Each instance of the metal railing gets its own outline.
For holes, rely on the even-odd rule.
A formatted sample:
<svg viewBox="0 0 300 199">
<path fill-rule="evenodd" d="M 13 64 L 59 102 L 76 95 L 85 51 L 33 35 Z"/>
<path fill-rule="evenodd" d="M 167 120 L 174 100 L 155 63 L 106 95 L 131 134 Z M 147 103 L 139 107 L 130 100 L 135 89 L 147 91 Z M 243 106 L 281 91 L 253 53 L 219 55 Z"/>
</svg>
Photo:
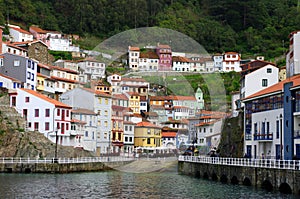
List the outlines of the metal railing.
<svg viewBox="0 0 300 199">
<path fill-rule="evenodd" d="M 223 165 L 233 166 L 252 167 L 264 168 L 283 169 L 296 170 L 300 170 L 299 165 L 300 167 L 300 161 L 298 160 L 287 160 L 267 159 L 260 159 L 240 158 L 226 158 L 214 157 L 194 156 L 179 156 L 178 160 L 181 161 L 189 162 L 202 163 L 208 164 Z"/>
<path fill-rule="evenodd" d="M 132 157 L 112 156 L 110 157 L 88 157 L 68 158 L 60 158 L 54 159 L 56 158 L 46 158 L 42 159 L 38 158 L 34 159 L 26 158 L 6 157 L 4 157 L 0 159 L 0 164 L 25 164 L 42 163 L 46 163 L 44 164 L 51 163 L 57 163 L 61 164 L 76 163 L 85 163 L 100 162 L 104 163 L 113 162 L 121 162 L 134 160 L 134 158 Z"/>
</svg>

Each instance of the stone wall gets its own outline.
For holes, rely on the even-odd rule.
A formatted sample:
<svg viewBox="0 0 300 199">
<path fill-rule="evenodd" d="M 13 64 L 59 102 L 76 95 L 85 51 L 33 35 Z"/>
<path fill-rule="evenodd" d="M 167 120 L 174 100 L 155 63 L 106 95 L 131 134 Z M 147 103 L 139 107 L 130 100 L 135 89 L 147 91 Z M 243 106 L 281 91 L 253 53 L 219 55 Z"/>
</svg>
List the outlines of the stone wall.
<svg viewBox="0 0 300 199">
<path fill-rule="evenodd" d="M 212 164 L 198 163 L 179 161 L 178 164 L 178 172 L 184 174 L 208 179 L 223 182 L 223 183 L 240 184 L 248 186 L 253 186 L 270 190 L 274 190 L 279 191 L 285 193 L 291 193 L 295 194 L 300 195 L 300 170 L 276 169 L 269 168 L 249 167 L 236 166 L 222 165 Z"/>
</svg>

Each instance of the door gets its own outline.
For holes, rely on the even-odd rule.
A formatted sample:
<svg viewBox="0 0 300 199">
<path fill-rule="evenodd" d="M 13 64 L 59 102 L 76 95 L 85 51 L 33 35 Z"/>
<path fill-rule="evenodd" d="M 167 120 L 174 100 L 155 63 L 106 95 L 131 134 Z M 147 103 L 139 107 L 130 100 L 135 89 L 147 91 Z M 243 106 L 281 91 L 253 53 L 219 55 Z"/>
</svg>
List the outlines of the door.
<svg viewBox="0 0 300 199">
<path fill-rule="evenodd" d="M 280 153 L 280 144 L 278 144 L 274 147 L 276 147 L 276 159 L 280 159 L 281 154 Z"/>
<path fill-rule="evenodd" d="M 299 161 L 300 157 L 300 144 L 296 144 L 296 157 Z"/>
<path fill-rule="evenodd" d="M 252 146 L 251 145 L 247 145 L 246 152 L 247 157 L 251 158 L 252 156 L 252 151 L 251 153 L 252 149 Z"/>
<path fill-rule="evenodd" d="M 62 121 L 66 120 L 65 119 L 65 110 L 62 110 Z"/>
<path fill-rule="evenodd" d="M 61 134 L 64 134 L 65 132 L 65 123 L 61 123 Z"/>
<path fill-rule="evenodd" d="M 254 145 L 254 157 L 256 160 L 257 156 L 257 147 L 258 146 Z"/>
<path fill-rule="evenodd" d="M 0 87 L 3 87 L 3 82 L 0 82 Z"/>
<path fill-rule="evenodd" d="M 27 109 L 23 109 L 23 116 L 26 121 L 27 119 L 28 110 Z"/>
</svg>

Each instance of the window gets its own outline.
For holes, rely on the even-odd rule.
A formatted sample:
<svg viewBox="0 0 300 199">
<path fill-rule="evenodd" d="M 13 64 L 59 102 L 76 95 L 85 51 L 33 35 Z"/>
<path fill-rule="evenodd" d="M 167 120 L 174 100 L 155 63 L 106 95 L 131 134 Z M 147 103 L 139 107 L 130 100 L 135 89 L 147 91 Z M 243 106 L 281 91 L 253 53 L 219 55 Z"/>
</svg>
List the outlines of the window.
<svg viewBox="0 0 300 199">
<path fill-rule="evenodd" d="M 45 122 L 45 130 L 49 130 L 49 122 Z"/>
<path fill-rule="evenodd" d="M 147 138 L 147 144 L 151 144 L 151 139 L 149 138 Z"/>
<path fill-rule="evenodd" d="M 125 136 L 125 142 L 128 142 L 128 138 L 129 137 Z"/>
<path fill-rule="evenodd" d="M 88 131 L 85 131 L 85 137 L 88 137 Z"/>
<path fill-rule="evenodd" d="M 49 117 L 50 115 L 50 109 L 45 109 L 45 117 Z"/>
<path fill-rule="evenodd" d="M 60 109 L 57 109 L 57 116 L 60 116 Z"/>
<path fill-rule="evenodd" d="M 31 79 L 31 72 L 27 72 L 27 79 Z"/>
<path fill-rule="evenodd" d="M 108 105 L 108 99 L 105 99 L 105 104 Z"/>
<path fill-rule="evenodd" d="M 30 98 L 29 97 L 25 97 L 25 101 L 27 104 L 30 100 Z"/>
<path fill-rule="evenodd" d="M 35 122 L 34 125 L 34 130 L 37 131 L 38 131 L 39 127 L 39 123 L 37 122 Z"/>
<path fill-rule="evenodd" d="M 276 123 L 276 139 L 279 139 L 279 128 L 280 130 L 279 124 L 279 120 L 277 120 Z"/>
<path fill-rule="evenodd" d="M 39 117 L 39 109 L 35 109 L 35 117 Z"/>
<path fill-rule="evenodd" d="M 267 87 L 268 85 L 268 80 L 266 79 L 262 79 L 262 87 Z"/>
<path fill-rule="evenodd" d="M 19 67 L 20 65 L 20 60 L 14 60 L 14 65 L 15 67 Z"/>
<path fill-rule="evenodd" d="M 69 110 L 66 110 L 66 117 L 69 117 Z"/>
<path fill-rule="evenodd" d="M 69 123 L 66 123 L 66 130 L 69 130 Z"/>
<path fill-rule="evenodd" d="M 267 73 L 272 73 L 272 68 L 267 68 Z"/>
<path fill-rule="evenodd" d="M 108 122 L 106 121 L 104 121 L 104 126 L 107 127 L 108 126 Z"/>
</svg>

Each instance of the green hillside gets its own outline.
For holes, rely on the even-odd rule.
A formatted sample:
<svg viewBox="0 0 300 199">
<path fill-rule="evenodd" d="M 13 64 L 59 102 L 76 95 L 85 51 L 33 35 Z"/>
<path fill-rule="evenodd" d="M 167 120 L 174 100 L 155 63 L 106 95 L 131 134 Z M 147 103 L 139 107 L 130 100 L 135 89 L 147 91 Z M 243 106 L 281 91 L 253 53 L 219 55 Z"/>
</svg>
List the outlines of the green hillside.
<svg viewBox="0 0 300 199">
<path fill-rule="evenodd" d="M 288 47 L 289 42 L 288 37 L 289 33 L 299 29 L 300 19 L 300 9 L 297 0 L 249 0 L 245 1 L 225 0 L 121 0 L 114 1 L 100 0 L 83 0 L 79 1 L 71 0 L 4 0 L 0 2 L 0 24 L 4 24 L 8 22 L 12 24 L 18 24 L 27 29 L 30 25 L 35 24 L 45 29 L 58 30 L 64 33 L 72 33 L 94 39 L 96 37 L 103 40 L 123 31 L 135 28 L 156 26 L 176 30 L 189 36 L 205 47 L 208 53 L 228 51 L 236 51 L 241 53 L 244 57 L 260 55 L 264 55 L 268 61 L 272 61 L 274 58 L 284 54 Z M 94 41 L 83 45 L 85 48 L 93 47 Z M 284 66 L 284 61 L 280 63 Z"/>
</svg>

